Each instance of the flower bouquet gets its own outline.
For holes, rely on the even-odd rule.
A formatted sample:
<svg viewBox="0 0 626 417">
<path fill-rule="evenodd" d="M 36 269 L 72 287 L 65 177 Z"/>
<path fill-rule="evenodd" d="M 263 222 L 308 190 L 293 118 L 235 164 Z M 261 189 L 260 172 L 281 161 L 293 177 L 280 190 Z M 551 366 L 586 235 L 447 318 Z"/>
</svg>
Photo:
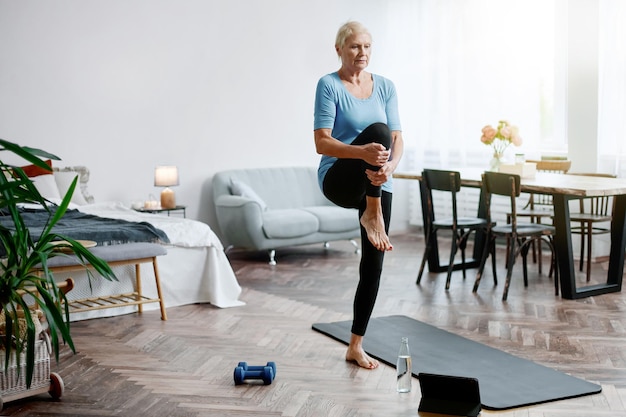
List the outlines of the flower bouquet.
<svg viewBox="0 0 626 417">
<path fill-rule="evenodd" d="M 497 128 L 495 128 L 490 125 L 485 126 L 482 130 L 482 135 L 480 139 L 482 143 L 492 146 L 493 150 L 493 157 L 491 165 L 491 170 L 497 170 L 503 156 L 504 152 L 509 145 L 520 146 L 522 143 L 522 138 L 520 137 L 518 127 L 511 125 L 506 119 L 498 122 Z"/>
</svg>

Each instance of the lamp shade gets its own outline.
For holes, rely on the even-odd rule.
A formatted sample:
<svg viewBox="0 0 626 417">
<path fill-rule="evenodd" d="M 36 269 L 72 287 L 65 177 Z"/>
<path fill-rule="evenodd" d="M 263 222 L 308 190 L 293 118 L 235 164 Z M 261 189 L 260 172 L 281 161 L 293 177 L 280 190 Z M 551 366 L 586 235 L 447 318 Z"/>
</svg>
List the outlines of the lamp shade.
<svg viewBox="0 0 626 417">
<path fill-rule="evenodd" d="M 157 186 L 166 187 L 175 186 L 179 185 L 179 181 L 178 170 L 176 166 L 157 166 L 155 169 L 155 174 L 154 185 Z"/>
</svg>

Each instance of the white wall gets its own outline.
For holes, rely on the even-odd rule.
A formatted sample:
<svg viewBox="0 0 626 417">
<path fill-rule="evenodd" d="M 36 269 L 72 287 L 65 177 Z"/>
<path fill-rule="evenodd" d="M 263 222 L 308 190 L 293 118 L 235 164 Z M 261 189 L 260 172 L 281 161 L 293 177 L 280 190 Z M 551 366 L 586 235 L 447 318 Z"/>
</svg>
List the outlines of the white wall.
<svg viewBox="0 0 626 417">
<path fill-rule="evenodd" d="M 142 201 L 161 190 L 153 186 L 153 167 L 162 164 L 178 165 L 182 184 L 175 188 L 178 203 L 188 205 L 187 216 L 207 222 L 217 231 L 209 185 L 214 172 L 230 168 L 297 165 L 318 165 L 312 139 L 313 93 L 319 76 L 339 68 L 333 46 L 336 29 L 348 19 L 361 20 L 374 35 L 374 52 L 370 70 L 392 78 L 397 85 L 405 140 L 413 149 L 422 142 L 414 135 L 416 119 L 408 110 L 415 95 L 410 93 L 412 66 L 419 58 L 409 51 L 392 47 L 413 23 L 408 17 L 399 22 L 397 10 L 413 11 L 415 0 L 58 0 L 45 2 L 34 0 L 0 0 L 0 138 L 51 151 L 63 159 L 57 165 L 87 165 L 91 171 L 90 190 L 98 201 Z M 574 170 L 594 170 L 593 159 L 589 157 L 589 139 L 598 124 L 590 98 L 597 94 L 597 67 L 588 68 L 595 57 L 593 43 L 586 42 L 583 50 L 575 39 L 571 39 L 567 104 L 562 118 L 570 111 L 582 117 L 568 118 L 569 152 L 585 163 Z M 392 230 L 407 228 L 409 213 L 407 201 L 418 190 L 408 181 L 396 181 Z M 561 0 L 563 12 L 569 7 L 569 24 L 573 29 L 584 16 L 597 14 L 597 4 L 592 0 Z M 393 19 L 388 16 L 390 4 L 395 10 Z"/>
<path fill-rule="evenodd" d="M 170 164 L 179 166 L 181 185 L 175 188 L 178 203 L 188 205 L 187 215 L 215 226 L 210 194 L 210 181 L 214 172 L 230 168 L 299 165 L 317 165 L 318 159 L 313 146 L 312 123 L 315 84 L 320 76 L 339 68 L 333 45 L 337 28 L 350 18 L 364 22 L 375 36 L 375 48 L 384 48 L 384 1 L 284 0 L 57 0 L 53 2 L 0 0 L 0 137 L 24 145 L 42 148 L 63 158 L 56 166 L 87 165 L 91 171 L 90 190 L 98 201 L 119 200 L 127 203 L 146 200 L 151 193 L 158 197 L 160 190 L 152 185 L 155 165 Z M 385 65 L 374 57 L 371 70 L 390 76 Z M 400 215 L 394 224 L 404 228 L 405 221 Z"/>
</svg>

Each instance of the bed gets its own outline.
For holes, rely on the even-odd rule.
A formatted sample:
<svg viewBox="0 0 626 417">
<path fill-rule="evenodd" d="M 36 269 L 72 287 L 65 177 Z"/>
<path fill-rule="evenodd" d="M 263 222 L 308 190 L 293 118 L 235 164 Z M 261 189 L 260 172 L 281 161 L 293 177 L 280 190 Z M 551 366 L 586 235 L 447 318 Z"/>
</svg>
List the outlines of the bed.
<svg viewBox="0 0 626 417">
<path fill-rule="evenodd" d="M 96 203 L 88 191 L 89 170 L 85 167 L 70 167 L 61 169 L 55 168 L 53 174 L 36 175 L 31 178 L 43 196 L 53 203 L 57 203 L 75 177 L 79 176 L 79 186 L 74 194 L 70 208 L 86 214 L 107 218 L 136 222 L 146 222 L 166 234 L 168 242 L 163 244 L 167 250 L 167 255 L 157 257 L 162 292 L 166 308 L 196 303 L 209 303 L 220 308 L 234 307 L 244 305 L 239 299 L 241 289 L 219 239 L 207 224 L 195 220 L 174 216 L 168 216 L 135 211 L 117 202 L 108 202 Z M 55 273 L 55 280 L 60 282 L 71 276 L 74 281 L 74 287 L 67 295 L 70 300 L 134 291 L 134 265 L 113 268 L 119 282 L 113 282 L 97 277 L 89 281 L 86 273 Z M 133 313 L 137 311 L 136 306 L 72 313 L 71 321 Z M 149 263 L 141 266 L 142 290 L 147 297 L 156 297 L 154 273 Z M 145 304 L 144 310 L 159 309 L 158 304 Z"/>
</svg>

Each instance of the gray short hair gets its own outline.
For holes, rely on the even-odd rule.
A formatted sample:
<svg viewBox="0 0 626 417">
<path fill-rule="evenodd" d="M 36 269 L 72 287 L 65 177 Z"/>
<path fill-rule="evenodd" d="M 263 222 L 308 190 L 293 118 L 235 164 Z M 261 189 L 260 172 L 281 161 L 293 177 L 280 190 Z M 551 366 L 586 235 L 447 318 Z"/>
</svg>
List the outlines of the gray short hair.
<svg viewBox="0 0 626 417">
<path fill-rule="evenodd" d="M 351 36 L 355 34 L 367 34 L 371 40 L 372 36 L 366 27 L 359 22 L 353 21 L 348 21 L 340 27 L 337 33 L 335 44 L 335 46 L 341 49 L 345 46 L 346 40 Z"/>
</svg>

